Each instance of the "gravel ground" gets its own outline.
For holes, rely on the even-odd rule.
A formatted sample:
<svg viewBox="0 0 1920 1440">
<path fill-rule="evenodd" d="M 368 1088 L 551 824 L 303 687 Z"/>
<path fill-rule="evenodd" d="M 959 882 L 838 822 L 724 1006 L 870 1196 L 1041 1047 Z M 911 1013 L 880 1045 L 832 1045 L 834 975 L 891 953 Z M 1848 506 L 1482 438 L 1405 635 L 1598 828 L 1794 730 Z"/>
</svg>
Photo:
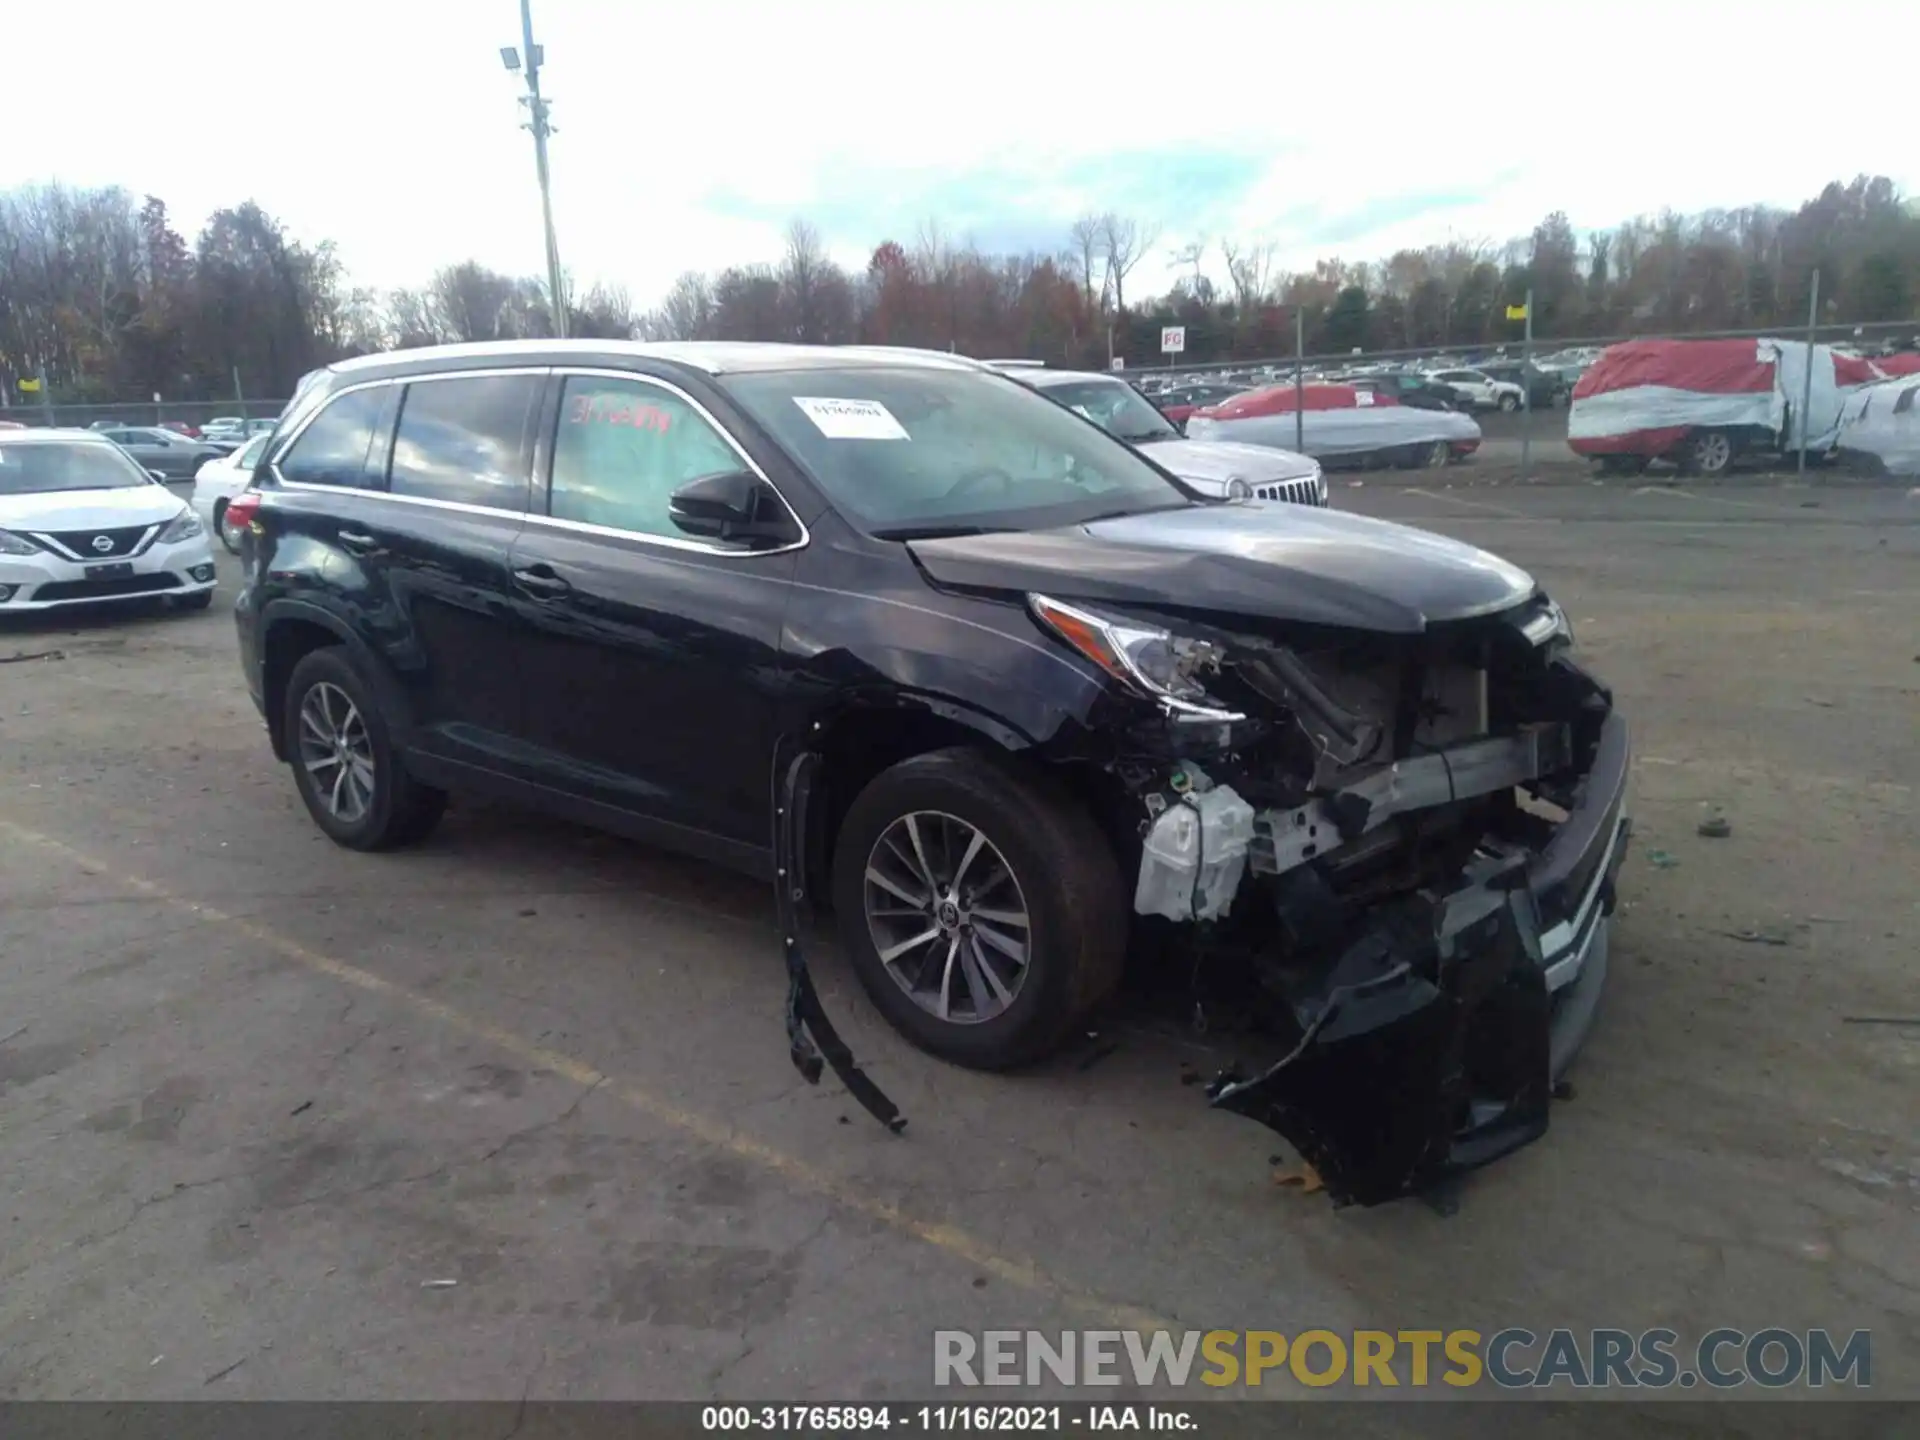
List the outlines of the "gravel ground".
<svg viewBox="0 0 1920 1440">
<path fill-rule="evenodd" d="M 1546 1139 L 1470 1180 L 1451 1218 L 1416 1203 L 1343 1213 L 1271 1183 L 1271 1133 L 1208 1109 L 1181 1074 L 1232 1059 L 1219 1045 L 1121 1009 L 1096 1042 L 1031 1075 L 991 1078 L 939 1066 L 886 1031 L 824 940 L 817 963 L 827 1007 L 913 1123 L 888 1138 L 835 1087 L 801 1084 L 785 1056 L 778 947 L 764 890 L 680 859 L 508 811 L 460 805 L 427 848 L 384 858 L 345 853 L 318 836 L 271 756 L 238 674 L 227 597 L 205 616 L 137 614 L 1 627 L 0 747 L 0 1397 L 905 1398 L 929 1393 L 933 1329 L 1174 1323 L 1203 1328 L 1605 1326 L 1870 1328 L 1877 1396 L 1920 1396 L 1920 1028 L 1850 1018 L 1916 1016 L 1913 946 L 1920 929 L 1920 498 L 1892 490 L 1519 484 L 1496 462 L 1425 477 L 1336 479 L 1334 503 L 1463 535 L 1530 567 L 1556 592 L 1635 725 L 1637 825 L 1600 1024 Z M 1695 833 L 1710 813 L 1730 820 L 1724 840 Z"/>
</svg>

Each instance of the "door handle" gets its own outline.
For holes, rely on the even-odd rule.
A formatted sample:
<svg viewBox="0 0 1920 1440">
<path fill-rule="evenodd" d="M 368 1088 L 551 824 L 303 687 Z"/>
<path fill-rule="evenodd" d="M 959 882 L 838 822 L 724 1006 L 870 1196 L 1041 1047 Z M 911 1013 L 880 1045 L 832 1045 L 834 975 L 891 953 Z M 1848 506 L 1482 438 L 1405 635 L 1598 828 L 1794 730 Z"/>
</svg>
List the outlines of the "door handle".
<svg viewBox="0 0 1920 1440">
<path fill-rule="evenodd" d="M 336 532 L 336 537 L 342 547 L 351 553 L 364 556 L 377 552 L 380 548 L 375 537 L 355 531 L 341 530 Z"/>
<path fill-rule="evenodd" d="M 511 573 L 517 586 L 535 598 L 544 600 L 560 598 L 570 593 L 573 588 L 569 582 L 557 574 L 547 565 L 537 564 L 526 568 L 516 569 Z"/>
</svg>

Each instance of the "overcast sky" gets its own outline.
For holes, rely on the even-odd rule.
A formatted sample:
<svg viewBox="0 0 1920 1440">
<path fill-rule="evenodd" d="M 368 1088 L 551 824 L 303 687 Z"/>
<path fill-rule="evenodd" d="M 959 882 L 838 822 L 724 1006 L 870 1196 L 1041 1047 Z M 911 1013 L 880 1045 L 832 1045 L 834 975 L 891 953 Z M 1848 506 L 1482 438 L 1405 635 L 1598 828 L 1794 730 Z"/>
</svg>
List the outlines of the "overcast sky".
<svg viewBox="0 0 1920 1440">
<path fill-rule="evenodd" d="M 788 218 L 809 217 L 841 260 L 858 265 L 882 238 L 910 243 L 925 220 L 989 250 L 1059 250 L 1077 213 L 1112 207 L 1162 227 L 1164 241 L 1129 290 L 1159 289 L 1174 245 L 1196 234 L 1275 240 L 1283 266 L 1379 257 L 1402 245 L 1522 234 L 1554 207 L 1584 230 L 1657 209 L 1799 202 L 1829 179 L 1873 171 L 1920 189 L 1920 152 L 1897 107 L 1912 85 L 1915 14 L 1905 0 L 1842 0 L 1759 10 L 1723 0 L 1562 0 L 1301 6 L 1200 0 L 882 0 L 534 0 L 554 123 L 553 183 L 561 256 L 578 283 L 619 282 L 648 307 L 680 271 L 776 257 Z M 22 4 L 3 23 L 8 121 L 0 142 L 0 186 L 50 178 L 161 195 L 190 239 L 211 209 L 253 197 L 305 240 L 334 239 L 357 282 L 385 286 L 422 282 L 438 264 L 470 257 L 504 270 L 539 275 L 544 264 L 530 141 L 498 47 L 519 42 L 518 0 L 83 0 Z M 1801 58 L 1815 69 L 1813 102 L 1792 69 Z"/>
</svg>

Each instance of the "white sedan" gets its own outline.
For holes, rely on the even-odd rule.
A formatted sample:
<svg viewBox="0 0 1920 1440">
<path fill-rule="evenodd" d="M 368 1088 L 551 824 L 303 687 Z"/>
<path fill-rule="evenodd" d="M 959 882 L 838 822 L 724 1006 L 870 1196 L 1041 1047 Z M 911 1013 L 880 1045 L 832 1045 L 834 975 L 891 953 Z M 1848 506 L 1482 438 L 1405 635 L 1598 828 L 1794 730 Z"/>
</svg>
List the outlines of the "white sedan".
<svg viewBox="0 0 1920 1440">
<path fill-rule="evenodd" d="M 184 609 L 204 609 L 211 602 L 216 569 L 205 531 L 189 507 L 114 443 L 86 431 L 24 430 L 0 432 L 0 615 L 141 597 L 164 598 Z"/>
<path fill-rule="evenodd" d="M 260 434 L 235 453 L 205 462 L 196 473 L 189 503 L 207 529 L 218 535 L 228 552 L 237 554 L 239 550 L 238 532 L 226 523 L 226 510 L 229 502 L 249 484 L 271 434 Z"/>
<path fill-rule="evenodd" d="M 1464 395 L 1474 408 L 1511 412 L 1519 410 L 1524 402 L 1524 391 L 1518 383 L 1497 380 L 1479 371 L 1471 369 L 1447 369 L 1426 372 L 1427 379 L 1449 386 Z"/>
</svg>

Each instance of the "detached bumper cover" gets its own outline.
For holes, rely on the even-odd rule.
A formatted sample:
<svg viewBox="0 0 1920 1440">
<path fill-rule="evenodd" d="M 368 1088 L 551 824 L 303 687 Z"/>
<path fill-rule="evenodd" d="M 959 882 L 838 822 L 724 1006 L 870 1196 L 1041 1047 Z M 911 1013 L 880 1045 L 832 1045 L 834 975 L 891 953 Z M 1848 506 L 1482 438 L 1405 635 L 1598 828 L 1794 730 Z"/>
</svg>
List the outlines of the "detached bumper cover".
<svg viewBox="0 0 1920 1440">
<path fill-rule="evenodd" d="M 1610 715 L 1577 805 L 1539 854 L 1477 862 L 1453 894 L 1417 896 L 1382 911 L 1294 1007 L 1302 1036 L 1288 1054 L 1258 1077 L 1218 1081 L 1211 1093 L 1215 1106 L 1261 1121 L 1287 1138 L 1320 1175 L 1334 1203 L 1372 1205 L 1420 1191 L 1510 1152 L 1545 1133 L 1552 1085 L 1589 1031 L 1606 967 L 1606 921 L 1631 825 L 1626 810 L 1628 743 L 1625 721 Z"/>
</svg>

